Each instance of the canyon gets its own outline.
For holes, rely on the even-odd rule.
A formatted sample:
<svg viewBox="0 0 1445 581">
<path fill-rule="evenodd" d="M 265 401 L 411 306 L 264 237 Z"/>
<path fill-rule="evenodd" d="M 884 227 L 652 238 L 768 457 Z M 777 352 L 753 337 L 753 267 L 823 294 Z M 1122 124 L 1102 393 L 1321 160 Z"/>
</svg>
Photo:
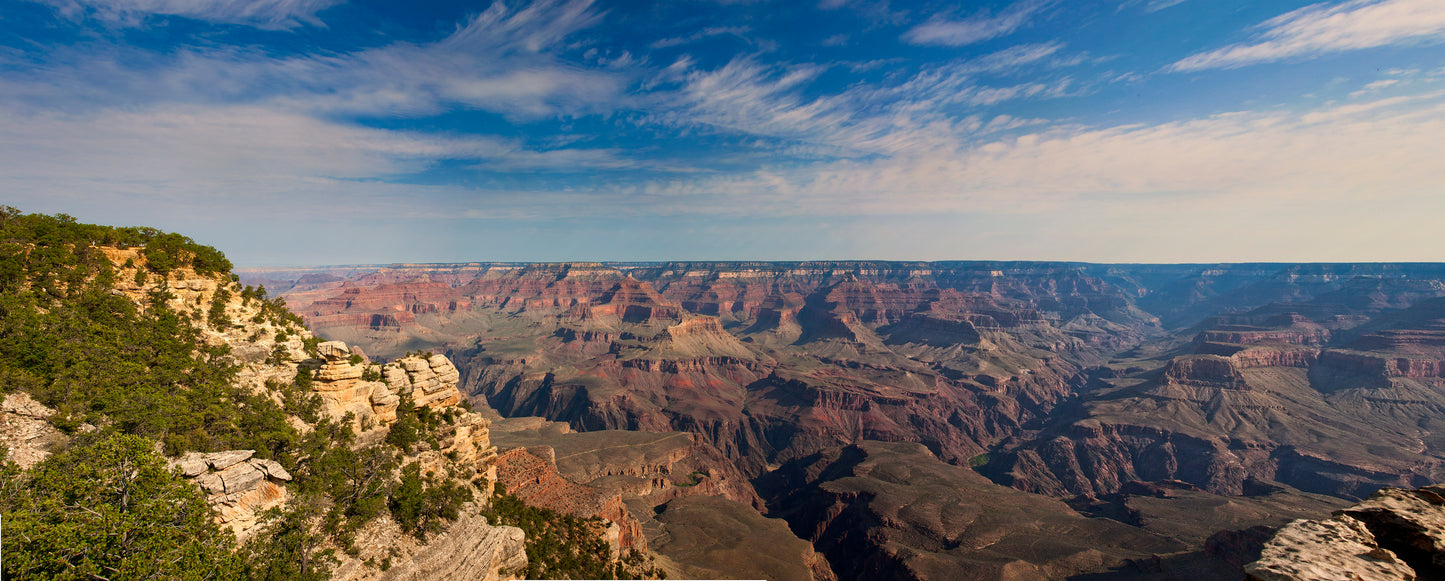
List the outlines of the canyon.
<svg viewBox="0 0 1445 581">
<path fill-rule="evenodd" d="M 429 350 L 454 362 L 460 390 L 497 425 L 532 417 L 508 445 L 493 427 L 498 446 L 543 475 L 531 480 L 549 490 L 587 488 L 592 514 L 608 513 L 629 546 L 663 546 L 684 532 L 667 515 L 708 511 L 698 522 L 739 522 L 741 510 L 761 519 L 749 527 L 789 537 L 769 544 L 781 549 L 795 578 L 862 578 L 886 569 L 905 579 L 936 579 L 961 567 L 980 578 L 1093 575 L 1159 579 L 1189 571 L 1239 577 L 1267 533 L 1295 518 L 1317 517 L 1386 486 L 1417 487 L 1445 480 L 1441 418 L 1445 394 L 1445 266 L 1434 264 L 1103 265 L 1078 263 L 845 261 L 780 263 L 483 263 L 240 270 L 243 282 L 266 285 L 319 336 L 352 344 L 382 361 Z M 640 455 L 598 472 L 595 450 L 623 443 Z M 1108 540 L 1074 545 L 1038 531 L 1089 537 Z M 730 536 L 717 530 L 685 532 L 713 543 Z M 715 571 L 698 562 L 675 564 L 675 573 Z M 646 453 L 668 436 L 676 451 Z M 563 458 L 594 457 L 589 469 Z M 696 559 L 710 550 L 674 551 Z M 679 480 L 681 470 L 707 478 Z"/>
</svg>

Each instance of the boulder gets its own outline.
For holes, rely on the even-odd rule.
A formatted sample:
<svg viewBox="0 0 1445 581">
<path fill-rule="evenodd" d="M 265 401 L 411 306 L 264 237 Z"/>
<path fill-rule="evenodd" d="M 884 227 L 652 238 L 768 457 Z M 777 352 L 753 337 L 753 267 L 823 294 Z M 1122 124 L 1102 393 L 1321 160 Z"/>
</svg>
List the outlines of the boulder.
<svg viewBox="0 0 1445 581">
<path fill-rule="evenodd" d="M 231 355 L 240 363 L 259 363 L 264 362 L 271 353 L 270 349 L 261 345 L 253 343 L 232 343 Z"/>
<path fill-rule="evenodd" d="M 410 380 L 404 369 L 394 365 L 388 365 L 383 368 L 382 373 L 385 380 L 392 388 L 400 390 L 401 388 L 410 386 Z"/>
<path fill-rule="evenodd" d="M 283 481 L 288 481 L 292 480 L 292 476 L 277 462 L 273 460 L 256 459 L 251 461 L 251 464 L 263 472 L 267 477 Z"/>
<path fill-rule="evenodd" d="M 178 465 L 184 477 L 192 478 L 203 474 L 208 471 L 208 466 L 206 462 L 200 458 L 194 457 L 183 459 Z"/>
<path fill-rule="evenodd" d="M 249 459 L 254 454 L 254 450 L 231 450 L 204 455 L 205 462 L 214 470 L 224 470 Z"/>
<path fill-rule="evenodd" d="M 223 480 L 215 473 L 208 473 L 201 476 L 195 480 L 202 488 L 211 493 L 218 494 L 225 492 L 225 486 Z"/>
<path fill-rule="evenodd" d="M 1320 521 L 1297 520 L 1284 527 L 1265 545 L 1259 560 L 1245 566 L 1246 578 L 1261 581 L 1303 581 L 1307 580 L 1374 581 L 1415 579 L 1414 572 L 1391 552 L 1379 547 L 1374 536 L 1363 523 L 1347 516 Z"/>
<path fill-rule="evenodd" d="M 321 356 L 331 361 L 348 359 L 351 355 L 351 351 L 344 342 L 338 341 L 330 341 L 318 344 L 318 351 Z"/>
<path fill-rule="evenodd" d="M 250 463 L 241 463 L 215 474 L 224 482 L 224 489 L 227 494 L 232 494 L 246 491 L 256 487 L 266 479 L 266 474 Z"/>
<path fill-rule="evenodd" d="M 1320 520 L 1295 520 L 1279 530 L 1264 546 L 1259 559 L 1243 568 L 1250 579 L 1262 581 L 1348 580 L 1357 581 L 1409 580 L 1438 577 L 1445 558 L 1445 486 L 1436 485 L 1416 489 L 1382 488 L 1366 500 L 1352 507 L 1336 511 L 1332 518 Z"/>
<path fill-rule="evenodd" d="M 335 362 L 328 363 L 321 368 L 317 376 L 317 380 L 324 382 L 336 382 L 354 379 L 360 379 L 365 369 L 361 366 Z"/>
</svg>

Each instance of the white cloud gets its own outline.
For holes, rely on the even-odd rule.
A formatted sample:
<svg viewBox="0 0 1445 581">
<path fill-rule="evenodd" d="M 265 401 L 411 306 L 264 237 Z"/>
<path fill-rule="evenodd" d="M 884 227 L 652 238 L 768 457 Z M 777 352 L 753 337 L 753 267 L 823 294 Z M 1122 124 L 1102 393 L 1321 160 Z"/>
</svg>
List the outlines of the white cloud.
<svg viewBox="0 0 1445 581">
<path fill-rule="evenodd" d="M 1151 13 L 1160 11 L 1182 3 L 1188 0 L 1126 0 L 1120 6 L 1121 10 L 1128 7 L 1143 4 L 1145 13 Z"/>
<path fill-rule="evenodd" d="M 1062 49 L 1061 43 L 1019 45 L 977 58 L 927 67 L 892 86 L 858 85 L 838 93 L 806 98 L 804 88 L 826 69 L 815 65 L 787 67 L 767 65 L 741 57 L 714 71 L 695 70 L 689 61 L 668 71 L 681 80 L 681 89 L 666 111 L 654 116 L 673 125 L 706 125 L 733 132 L 771 137 L 784 142 L 811 146 L 805 157 L 852 157 L 899 154 L 910 151 L 955 150 L 961 136 L 978 137 L 983 132 L 1013 129 L 1003 125 L 984 125 L 962 116 L 960 112 L 1013 100 L 1060 98 L 1085 91 L 1071 77 L 1043 78 L 1030 82 L 996 85 L 980 82 L 980 75 L 1006 76 L 1028 66 L 1041 64 Z"/>
<path fill-rule="evenodd" d="M 140 26 L 148 15 L 176 16 L 221 23 L 249 25 L 269 29 L 290 29 L 305 23 L 319 26 L 324 25 L 315 14 L 344 0 L 32 0 L 54 6 L 64 15 L 70 18 L 92 17 L 123 26 Z"/>
<path fill-rule="evenodd" d="M 1138 206 L 1194 205 L 1214 211 L 1255 212 L 1255 207 L 1328 206 L 1344 200 L 1374 199 L 1387 208 L 1394 202 L 1442 196 L 1445 168 L 1435 160 L 1445 147 L 1445 94 L 1440 93 L 1292 113 L 1239 112 L 1162 124 L 1095 128 L 1054 126 L 1015 138 L 970 144 L 958 141 L 952 149 L 904 152 L 883 158 L 847 160 L 784 171 L 772 170 L 682 186 L 672 192 L 678 203 L 720 203 L 697 211 L 773 214 L 887 214 L 918 215 L 937 213 L 1021 214 L 1086 211 L 1091 214 L 1128 213 Z"/>
<path fill-rule="evenodd" d="M 1053 0 L 1023 0 L 994 16 L 979 15 L 959 20 L 953 20 L 937 15 L 928 21 L 909 30 L 901 37 L 905 42 L 920 45 L 962 46 L 981 42 L 1009 34 L 1028 22 L 1034 15 L 1053 4 Z"/>
<path fill-rule="evenodd" d="M 689 44 L 706 38 L 723 35 L 731 35 L 741 38 L 751 31 L 750 27 L 744 26 L 730 26 L 728 27 L 708 27 L 687 36 L 662 38 L 650 44 L 651 48 L 665 48 Z"/>
<path fill-rule="evenodd" d="M 193 48 L 162 55 L 129 47 L 90 45 L 58 49 L 43 66 L 10 77 L 0 88 L 0 99 L 22 100 L 44 108 L 71 107 L 80 110 L 103 106 L 144 106 L 158 102 L 230 104 L 259 103 L 322 115 L 348 114 L 408 116 L 434 114 L 456 107 L 479 108 L 521 118 L 608 111 L 622 97 L 631 56 L 619 56 L 609 69 L 586 68 L 557 54 L 568 37 L 601 21 L 601 14 L 592 8 L 592 0 L 538 0 L 515 10 L 498 1 L 439 41 L 423 44 L 400 42 L 350 53 L 279 57 L 251 48 Z"/>
<path fill-rule="evenodd" d="M 1284 14 L 1258 25 L 1259 31 L 1251 41 L 1192 55 L 1173 64 L 1169 70 L 1182 72 L 1222 68 L 1232 68 L 1293 58 L 1313 58 L 1322 54 L 1415 42 L 1439 42 L 1445 39 L 1445 3 L 1438 0 L 1354 0 L 1337 4 L 1319 3 Z"/>
<path fill-rule="evenodd" d="M 512 140 L 486 137 L 463 137 L 373 129 L 326 122 L 301 114 L 254 106 L 173 106 L 139 111 L 103 111 L 95 114 L 23 113 L 0 109 L 0 172 L 11 195 L 42 193 L 75 196 L 108 196 L 113 192 L 189 193 L 198 196 L 216 196 L 215 202 L 271 197 L 280 192 L 306 191 L 317 183 L 350 182 L 358 189 L 372 188 L 359 184 L 425 170 L 444 160 L 471 160 L 493 171 L 611 169 L 641 166 L 617 150 L 570 148 L 536 151 Z"/>
</svg>

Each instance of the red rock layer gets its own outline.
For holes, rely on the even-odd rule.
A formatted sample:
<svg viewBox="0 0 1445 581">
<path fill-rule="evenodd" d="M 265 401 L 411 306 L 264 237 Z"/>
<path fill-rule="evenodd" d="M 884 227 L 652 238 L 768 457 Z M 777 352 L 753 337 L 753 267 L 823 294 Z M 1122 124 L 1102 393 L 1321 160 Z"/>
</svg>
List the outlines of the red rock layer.
<svg viewBox="0 0 1445 581">
<path fill-rule="evenodd" d="M 529 505 L 549 508 L 568 515 L 583 517 L 600 517 L 619 526 L 619 549 L 645 550 L 645 538 L 640 524 L 627 510 L 619 493 L 608 494 L 603 491 L 567 480 L 558 473 L 553 462 L 524 448 L 517 448 L 501 454 L 497 460 L 498 482 L 502 483 L 508 493 L 515 495 Z M 550 450 L 543 450 L 543 455 L 549 455 Z"/>
</svg>

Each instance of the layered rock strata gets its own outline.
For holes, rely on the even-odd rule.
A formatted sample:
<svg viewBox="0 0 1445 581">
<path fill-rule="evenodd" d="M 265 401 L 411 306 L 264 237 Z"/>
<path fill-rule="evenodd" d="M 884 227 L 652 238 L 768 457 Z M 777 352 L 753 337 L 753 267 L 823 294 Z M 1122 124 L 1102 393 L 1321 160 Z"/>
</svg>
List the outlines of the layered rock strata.
<svg viewBox="0 0 1445 581">
<path fill-rule="evenodd" d="M 790 463 L 760 480 L 760 486 L 774 513 L 786 519 L 795 533 L 811 542 L 827 558 L 841 579 L 980 579 L 1062 578 L 1080 573 L 1105 571 L 1126 561 L 1183 550 L 1184 544 L 1108 519 L 1082 517 L 1062 502 L 1002 487 L 969 470 L 943 463 L 918 443 L 867 442 L 830 450 Z"/>
<path fill-rule="evenodd" d="M 170 461 L 171 466 L 206 491 L 209 504 L 216 510 L 218 522 L 231 528 L 240 540 L 247 540 L 254 534 L 261 512 L 285 503 L 291 496 L 284 484 L 292 480 L 291 475 L 278 463 L 272 460 L 253 458 L 254 450 L 233 450 L 205 454 L 192 452 Z"/>
</svg>

